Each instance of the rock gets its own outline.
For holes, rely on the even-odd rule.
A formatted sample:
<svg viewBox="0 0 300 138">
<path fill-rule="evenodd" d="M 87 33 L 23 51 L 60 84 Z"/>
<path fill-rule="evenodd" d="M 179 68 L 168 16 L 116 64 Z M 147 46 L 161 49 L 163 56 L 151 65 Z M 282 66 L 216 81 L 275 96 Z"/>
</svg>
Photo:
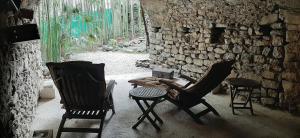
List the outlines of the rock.
<svg viewBox="0 0 300 138">
<path fill-rule="evenodd" d="M 173 46 L 171 50 L 171 53 L 174 54 L 178 54 L 178 52 L 179 52 L 177 48 Z"/>
<path fill-rule="evenodd" d="M 296 31 L 287 31 L 286 34 L 286 41 L 289 42 L 294 42 L 299 40 L 300 36 L 300 32 Z"/>
<path fill-rule="evenodd" d="M 272 45 L 275 46 L 282 46 L 283 44 L 283 38 L 279 36 L 272 36 Z"/>
<path fill-rule="evenodd" d="M 156 39 L 158 40 L 162 40 L 163 39 L 162 34 L 163 33 L 156 33 Z"/>
<path fill-rule="evenodd" d="M 237 45 L 236 44 L 233 48 L 233 53 L 234 53 L 238 54 L 242 52 L 242 50 L 243 50 L 241 46 Z"/>
<path fill-rule="evenodd" d="M 271 25 L 271 28 L 276 29 L 282 29 L 283 28 L 283 24 L 281 23 L 275 23 Z"/>
<path fill-rule="evenodd" d="M 214 48 L 212 47 L 207 47 L 207 51 L 212 52 Z"/>
<path fill-rule="evenodd" d="M 289 24 L 300 24 L 300 16 L 298 15 L 286 12 L 285 11 L 284 16 L 285 22 Z"/>
<path fill-rule="evenodd" d="M 278 19 L 278 14 L 271 14 L 266 16 L 265 16 L 260 20 L 259 24 L 262 25 L 266 25 L 271 24 L 277 22 L 279 18 Z"/>
<path fill-rule="evenodd" d="M 263 56 L 259 55 L 255 55 L 254 57 L 254 61 L 255 63 L 259 63 L 263 64 L 265 62 L 265 58 Z"/>
<path fill-rule="evenodd" d="M 248 28 L 248 35 L 252 35 L 253 33 L 253 28 Z"/>
<path fill-rule="evenodd" d="M 226 53 L 226 51 L 220 48 L 216 48 L 215 50 L 214 48 L 214 52 L 218 54 L 222 54 Z"/>
<path fill-rule="evenodd" d="M 199 59 L 208 59 L 208 55 L 206 54 L 199 54 Z"/>
<path fill-rule="evenodd" d="M 150 60 L 137 60 L 135 64 L 136 67 L 140 67 L 149 68 L 150 66 Z"/>
<path fill-rule="evenodd" d="M 214 53 L 209 53 L 207 54 L 209 59 L 212 60 L 216 59 L 215 58 L 215 57 Z"/>
<path fill-rule="evenodd" d="M 300 72 L 283 72 L 282 75 L 282 79 L 285 80 L 291 81 L 294 82 L 300 82 Z"/>
<path fill-rule="evenodd" d="M 191 57 L 186 57 L 186 60 L 185 61 L 189 64 L 191 64 L 193 61 Z"/>
<path fill-rule="evenodd" d="M 263 87 L 265 88 L 278 89 L 279 87 L 279 82 L 271 80 L 263 79 L 262 84 Z"/>
<path fill-rule="evenodd" d="M 274 47 L 273 52 L 273 57 L 278 58 L 283 58 L 284 52 L 284 48 L 282 47 Z"/>
<path fill-rule="evenodd" d="M 223 57 L 223 59 L 227 60 L 231 60 L 235 58 L 235 55 L 232 53 L 225 53 Z"/>
<path fill-rule="evenodd" d="M 209 60 L 204 60 L 203 64 L 206 66 L 209 66 L 213 63 Z"/>
<path fill-rule="evenodd" d="M 271 50 L 269 47 L 265 47 L 263 50 L 262 55 L 267 56 L 268 56 Z"/>
<path fill-rule="evenodd" d="M 55 97 L 55 89 L 56 89 L 54 85 L 52 80 L 46 80 L 45 82 L 44 80 L 43 87 L 40 91 L 39 94 L 39 98 L 44 99 L 54 99 Z"/>
<path fill-rule="evenodd" d="M 175 54 L 175 59 L 183 61 L 185 60 L 185 55 L 177 54 L 176 56 Z"/>
<path fill-rule="evenodd" d="M 253 44 L 255 45 L 253 46 L 268 46 L 269 44 L 270 43 L 266 40 L 254 40 Z"/>
<path fill-rule="evenodd" d="M 203 60 L 199 59 L 194 59 L 194 64 L 200 66 L 202 66 L 204 62 Z"/>
<path fill-rule="evenodd" d="M 264 71 L 262 74 L 263 78 L 270 79 L 274 79 L 275 77 L 275 73 L 270 71 Z"/>
</svg>

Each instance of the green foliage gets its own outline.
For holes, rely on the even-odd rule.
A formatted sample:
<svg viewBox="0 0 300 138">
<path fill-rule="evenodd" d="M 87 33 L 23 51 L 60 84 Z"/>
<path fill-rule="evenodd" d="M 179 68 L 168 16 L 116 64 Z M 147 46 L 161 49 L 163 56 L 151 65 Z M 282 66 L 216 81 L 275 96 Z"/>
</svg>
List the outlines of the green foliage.
<svg viewBox="0 0 300 138">
<path fill-rule="evenodd" d="M 117 47 L 117 38 L 131 39 L 144 33 L 141 21 L 139 1 L 137 0 L 78 0 L 74 1 L 70 0 L 44 0 L 40 2 L 39 11 L 39 21 L 38 21 L 40 29 L 42 49 L 42 53 L 44 62 L 53 61 L 60 61 L 62 56 L 63 57 L 70 54 L 75 51 L 86 50 L 93 49 L 95 45 L 110 44 Z M 106 6 L 108 2 L 111 6 Z"/>
</svg>

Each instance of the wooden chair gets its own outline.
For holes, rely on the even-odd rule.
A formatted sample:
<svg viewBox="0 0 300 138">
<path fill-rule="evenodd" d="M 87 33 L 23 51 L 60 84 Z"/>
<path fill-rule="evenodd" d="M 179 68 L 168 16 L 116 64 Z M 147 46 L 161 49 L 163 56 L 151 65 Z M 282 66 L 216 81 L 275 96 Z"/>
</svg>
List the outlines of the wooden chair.
<svg viewBox="0 0 300 138">
<path fill-rule="evenodd" d="M 59 138 L 62 132 L 83 132 L 98 133 L 98 137 L 101 137 L 102 127 L 103 129 L 103 123 L 107 112 L 110 108 L 112 111 L 112 116 L 115 112 L 112 94 L 115 83 L 114 80 L 109 81 L 107 88 L 106 85 L 104 73 L 104 68 L 105 64 L 92 64 L 91 62 L 77 61 L 72 62 L 56 63 L 48 63 L 46 64 L 49 69 L 51 75 L 54 82 L 60 93 L 61 99 L 66 111 L 62 118 L 57 134 L 57 138 Z M 64 125 L 66 119 L 101 119 L 100 128 L 65 128 Z"/>
<path fill-rule="evenodd" d="M 198 81 L 184 75 L 181 75 L 182 78 L 184 78 L 189 81 L 186 85 L 182 86 L 179 86 L 179 84 L 175 84 L 168 81 L 162 80 L 159 81 L 169 86 L 168 90 L 168 94 L 166 97 L 167 100 L 176 105 L 181 109 L 182 109 L 192 117 L 195 121 L 200 122 L 199 118 L 204 115 L 212 111 L 215 115 L 219 116 L 219 113 L 209 104 L 202 98 L 206 95 L 212 90 L 215 88 L 230 74 L 233 67 L 234 61 L 225 61 L 217 63 L 216 63 L 212 65 L 208 72 Z M 189 109 L 199 104 L 202 104 L 208 108 L 198 113 L 194 113 Z"/>
</svg>

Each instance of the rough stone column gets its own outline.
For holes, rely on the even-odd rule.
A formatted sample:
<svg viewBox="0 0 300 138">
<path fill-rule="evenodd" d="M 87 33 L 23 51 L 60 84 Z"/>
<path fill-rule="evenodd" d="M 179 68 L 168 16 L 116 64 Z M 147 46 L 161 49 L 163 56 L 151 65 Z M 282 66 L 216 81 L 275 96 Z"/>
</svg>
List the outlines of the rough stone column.
<svg viewBox="0 0 300 138">
<path fill-rule="evenodd" d="M 40 89 L 41 75 L 41 60 L 40 45 L 39 41 L 29 41 L 18 43 L 11 44 L 6 42 L 2 28 L 3 29 L 12 25 L 8 21 L 8 16 L 13 13 L 6 2 L 10 1 L 6 1 L 1 3 L 0 10 L 0 77 L 0 137 L 5 137 L 28 138 L 32 137 L 32 131 L 31 126 L 34 116 L 38 98 L 38 93 Z M 23 0 L 22 7 L 27 8 L 33 9 L 36 4 L 37 4 L 38 0 Z"/>
<path fill-rule="evenodd" d="M 298 12 L 292 12 L 284 11 L 281 16 L 285 19 L 287 31 L 286 32 L 286 40 L 288 43 L 285 47 L 284 69 L 285 69 L 282 76 L 283 80 L 282 83 L 284 91 L 284 101 L 288 106 L 289 110 L 292 112 L 300 111 L 300 11 Z"/>
</svg>

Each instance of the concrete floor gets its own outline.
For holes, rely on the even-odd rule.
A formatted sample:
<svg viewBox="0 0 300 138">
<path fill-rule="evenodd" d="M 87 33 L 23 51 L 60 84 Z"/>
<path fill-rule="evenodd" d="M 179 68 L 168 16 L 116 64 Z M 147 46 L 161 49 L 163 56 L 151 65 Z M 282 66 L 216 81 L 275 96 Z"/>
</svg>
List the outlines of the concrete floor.
<svg viewBox="0 0 300 138">
<path fill-rule="evenodd" d="M 113 76 L 108 76 L 107 79 L 116 79 L 117 83 L 113 95 L 115 103 L 116 113 L 115 115 L 111 117 L 111 110 L 107 115 L 104 125 L 102 137 L 107 138 L 148 138 L 153 137 L 158 138 L 162 137 L 183 138 L 232 138 L 236 137 L 251 138 L 271 138 L 275 137 L 282 138 L 300 138 L 300 118 L 293 116 L 286 112 L 270 109 L 254 103 L 254 110 L 255 116 L 252 116 L 248 110 L 237 111 L 238 115 L 232 115 L 231 109 L 229 106 L 229 95 L 214 95 L 210 94 L 206 96 L 207 101 L 221 114 L 221 117 L 217 117 L 211 113 L 210 113 L 200 119 L 205 123 L 203 124 L 198 124 L 193 121 L 191 117 L 184 112 L 179 110 L 172 104 L 166 101 L 157 105 L 155 109 L 158 115 L 160 115 L 164 122 L 161 126 L 161 131 L 157 132 L 148 121 L 145 121 L 138 126 L 137 130 L 132 129 L 131 127 L 136 121 L 141 112 L 137 105 L 132 99 L 128 98 L 128 91 L 132 88 L 128 82 L 128 79 L 135 78 L 141 76 L 147 76 L 151 75 L 149 71 L 148 73 L 132 74 Z M 64 110 L 60 108 L 62 106 L 59 104 L 60 98 L 56 94 L 56 98 L 51 100 L 40 100 L 33 125 L 33 130 L 46 129 L 53 129 L 55 137 Z M 88 121 L 77 120 L 67 122 L 66 126 L 83 126 L 98 127 L 99 121 Z M 72 133 L 63 133 L 62 138 L 93 138 L 97 136 L 96 134 Z M 202 109 L 199 107 L 194 109 L 197 110 Z"/>
</svg>

